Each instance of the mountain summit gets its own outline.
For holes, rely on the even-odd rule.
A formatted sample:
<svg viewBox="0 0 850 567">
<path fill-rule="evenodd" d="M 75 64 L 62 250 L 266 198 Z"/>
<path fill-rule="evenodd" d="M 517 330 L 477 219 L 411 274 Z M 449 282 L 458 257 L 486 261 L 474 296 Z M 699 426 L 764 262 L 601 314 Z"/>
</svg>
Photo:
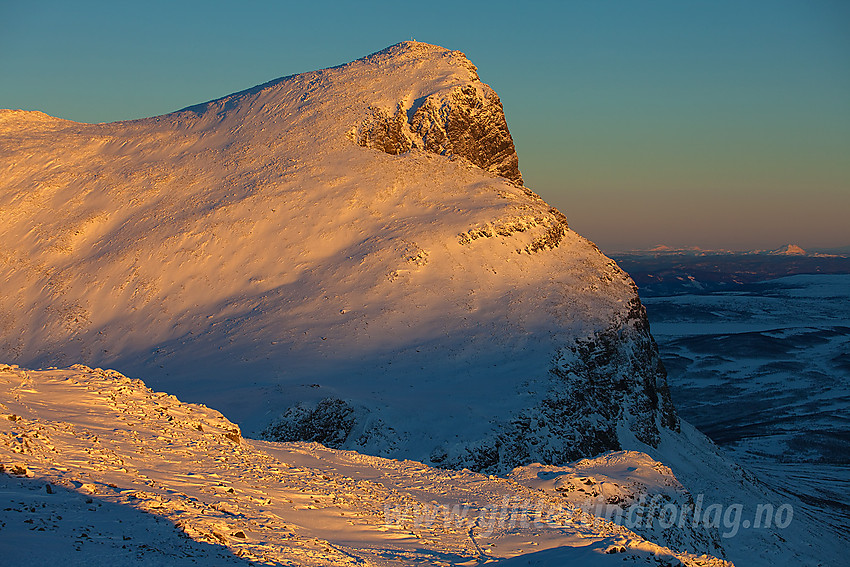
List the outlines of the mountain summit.
<svg viewBox="0 0 850 567">
<path fill-rule="evenodd" d="M 247 431 L 282 440 L 309 440 L 384 456 L 416 458 L 437 465 L 497 472 L 530 462 L 561 463 L 610 449 L 656 446 L 663 432 L 679 428 L 644 312 L 631 279 L 591 243 L 569 229 L 565 217 L 524 186 L 499 96 L 479 79 L 475 68 L 462 53 L 418 42 L 405 42 L 342 66 L 288 77 L 167 115 L 133 121 L 90 125 L 13 111 L 0 112 L 0 258 L 0 359 L 32 368 L 78 363 L 114 367 L 188 400 L 215 406 Z"/>
<path fill-rule="evenodd" d="M 808 253 L 804 249 L 797 245 L 793 244 L 789 244 L 774 251 L 768 253 L 772 255 L 797 256 L 804 256 Z"/>
</svg>

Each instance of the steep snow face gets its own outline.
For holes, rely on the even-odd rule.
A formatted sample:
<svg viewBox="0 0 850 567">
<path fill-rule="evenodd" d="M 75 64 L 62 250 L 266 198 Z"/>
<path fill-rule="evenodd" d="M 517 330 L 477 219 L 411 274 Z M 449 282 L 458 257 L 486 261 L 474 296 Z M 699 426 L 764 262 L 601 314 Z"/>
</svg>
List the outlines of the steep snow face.
<svg viewBox="0 0 850 567">
<path fill-rule="evenodd" d="M 216 407 L 247 430 L 283 440 L 311 440 L 386 456 L 405 456 L 441 465 L 499 472 L 530 462 L 558 463 L 639 442 L 653 447 L 663 430 L 679 427 L 643 310 L 631 279 L 592 244 L 570 230 L 563 215 L 523 186 L 500 102 L 462 53 L 416 42 L 405 42 L 350 64 L 282 79 L 165 116 L 90 126 L 19 111 L 0 111 L 0 358 L 33 367 L 83 362 L 143 375 L 155 387 Z"/>
</svg>

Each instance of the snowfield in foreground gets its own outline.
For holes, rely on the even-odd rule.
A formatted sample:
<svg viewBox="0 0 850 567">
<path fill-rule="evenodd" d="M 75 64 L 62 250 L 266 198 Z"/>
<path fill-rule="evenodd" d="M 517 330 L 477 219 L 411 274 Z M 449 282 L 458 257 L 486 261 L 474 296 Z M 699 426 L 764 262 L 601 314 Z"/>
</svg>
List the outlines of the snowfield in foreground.
<svg viewBox="0 0 850 567">
<path fill-rule="evenodd" d="M 28 371 L 12 366 L 0 367 L 0 461 L 6 474 L 0 475 L 0 554 L 9 564 L 90 564 L 108 560 L 111 565 L 140 564 L 183 565 L 255 562 L 290 565 L 470 565 L 509 559 L 528 565 L 572 562 L 576 564 L 729 565 L 709 555 L 675 551 L 647 540 L 620 525 L 598 519 L 558 492 L 522 482 L 532 468 L 518 470 L 516 478 L 502 478 L 461 470 L 438 470 L 416 462 L 385 459 L 303 443 L 276 444 L 242 439 L 239 429 L 213 409 L 185 403 L 116 372 L 78 366 L 61 370 Z M 609 458 L 645 471 L 659 465 L 641 453 L 613 453 Z M 648 490 L 660 477 L 676 483 L 669 471 L 641 477 Z M 587 463 L 578 474 L 588 475 Z"/>
</svg>

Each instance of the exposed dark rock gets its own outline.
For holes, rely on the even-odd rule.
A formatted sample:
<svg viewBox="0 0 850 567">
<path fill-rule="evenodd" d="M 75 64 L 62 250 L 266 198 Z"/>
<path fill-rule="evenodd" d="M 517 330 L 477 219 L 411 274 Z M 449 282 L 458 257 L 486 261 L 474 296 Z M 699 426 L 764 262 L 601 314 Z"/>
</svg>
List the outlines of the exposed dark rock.
<svg viewBox="0 0 850 567">
<path fill-rule="evenodd" d="M 370 108 L 370 115 L 363 123 L 358 133 L 358 144 L 365 147 L 371 147 L 392 155 L 397 155 L 410 150 L 412 145 L 404 111 L 400 106 L 394 116 L 390 116 L 387 112 L 379 108 Z"/>
<path fill-rule="evenodd" d="M 465 158 L 481 168 L 522 185 L 522 177 L 518 167 L 518 159 L 513 141 L 508 128 L 500 98 L 490 87 L 482 83 L 478 85 L 471 84 L 453 89 L 448 96 L 437 94 L 429 96 L 413 115 L 410 121 L 411 130 L 421 139 L 425 150 L 444 155 L 457 155 Z"/>
<path fill-rule="evenodd" d="M 288 409 L 279 420 L 273 423 L 261 432 L 261 437 L 268 440 L 284 442 L 293 441 L 300 441 L 317 442 L 332 448 L 341 448 L 351 432 L 355 422 L 354 411 L 344 400 L 333 398 L 322 399 L 313 409 L 302 403 Z"/>
<path fill-rule="evenodd" d="M 542 250 L 555 249 L 564 237 L 568 226 L 566 218 L 561 212 L 552 207 L 549 212 L 553 215 L 554 219 L 544 235 L 538 238 L 524 250 L 531 254 Z"/>
<path fill-rule="evenodd" d="M 517 250 L 517 252 L 532 254 L 544 250 L 556 248 L 564 237 L 568 228 L 566 217 L 561 212 L 554 208 L 550 208 L 548 215 L 513 218 L 508 218 L 471 229 L 458 235 L 458 243 L 466 245 L 480 238 L 503 237 L 509 237 L 516 233 L 521 233 L 541 226 L 546 229 L 542 236 L 538 237 L 529 245 Z"/>
<path fill-rule="evenodd" d="M 371 108 L 370 113 L 358 129 L 356 142 L 362 146 L 378 149 L 394 156 L 416 147 L 438 154 L 465 158 L 478 167 L 522 185 L 523 181 L 518 166 L 518 159 L 499 96 L 488 86 L 479 82 L 452 89 L 449 93 L 438 93 L 428 96 L 412 113 L 409 120 L 400 103 L 393 115 L 379 108 Z"/>
<path fill-rule="evenodd" d="M 661 427 L 679 431 L 679 419 L 674 409 L 656 344 L 650 333 L 644 307 L 636 296 L 627 314 L 606 330 L 562 348 L 554 357 L 550 371 L 551 383 L 537 404 L 497 424 L 491 436 L 453 448 L 435 447 L 429 456 L 432 465 L 448 468 L 465 468 L 490 473 L 503 473 L 530 462 L 565 464 L 575 460 L 622 448 L 617 428 L 625 425 L 640 442 L 657 447 Z M 337 398 L 326 398 L 313 407 L 300 404 L 291 408 L 277 421 L 262 431 L 262 438 L 277 441 L 315 441 L 334 448 L 355 448 L 376 444 L 375 438 L 387 435 L 387 431 L 369 431 L 359 436 L 351 434 L 370 419 L 368 412 L 357 414 L 349 404 Z"/>
<path fill-rule="evenodd" d="M 604 450 L 619 448 L 615 428 L 618 421 L 625 420 L 639 441 L 657 447 L 660 426 L 678 431 L 679 425 L 678 418 L 673 407 L 666 381 L 666 372 L 658 354 L 657 346 L 649 333 L 645 310 L 636 297 L 630 316 L 621 326 L 611 328 L 597 335 L 591 340 L 577 341 L 575 345 L 561 350 L 551 372 L 563 382 L 568 397 L 564 399 L 556 388 L 550 396 L 548 405 L 552 411 L 551 417 L 561 421 L 568 421 L 575 425 L 579 421 L 585 421 L 592 415 L 602 416 L 604 425 L 601 431 L 590 422 L 577 430 L 594 432 L 592 436 L 582 435 L 582 444 Z"/>
<path fill-rule="evenodd" d="M 465 467 L 489 473 L 503 473 L 530 462 L 539 462 L 559 465 L 612 450 L 621 450 L 617 426 L 625 425 L 638 440 L 651 446 L 658 445 L 660 427 L 679 431 L 679 419 L 674 409 L 666 380 L 666 372 L 659 358 L 657 347 L 650 334 L 644 308 L 636 297 L 628 316 L 621 322 L 590 338 L 562 348 L 553 361 L 551 370 L 552 380 L 549 391 L 536 407 L 529 408 L 502 425 L 492 438 L 467 445 L 464 449 L 449 456 L 441 452 L 432 463 L 440 467 L 455 468 Z"/>
</svg>

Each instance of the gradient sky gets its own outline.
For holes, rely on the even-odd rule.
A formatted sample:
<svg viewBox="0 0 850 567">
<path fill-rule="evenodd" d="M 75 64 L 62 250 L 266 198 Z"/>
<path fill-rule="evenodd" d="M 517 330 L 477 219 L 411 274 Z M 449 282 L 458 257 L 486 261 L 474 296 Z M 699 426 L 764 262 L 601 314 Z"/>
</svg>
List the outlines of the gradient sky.
<svg viewBox="0 0 850 567">
<path fill-rule="evenodd" d="M 275 2 L 161 1 L 126 2 L 0 0 L 0 108 L 24 108 L 78 121 L 99 122 L 156 115 L 235 92 L 278 77 L 341 64 L 410 38 L 464 51 L 479 68 L 480 77 L 501 95 L 527 185 L 566 214 L 572 227 L 608 251 L 648 247 L 659 244 L 740 249 L 775 248 L 788 243 L 814 248 L 850 245 L 850 1 L 807 0 L 665 1 L 470 2 L 457 5 L 447 2 Z"/>
</svg>

